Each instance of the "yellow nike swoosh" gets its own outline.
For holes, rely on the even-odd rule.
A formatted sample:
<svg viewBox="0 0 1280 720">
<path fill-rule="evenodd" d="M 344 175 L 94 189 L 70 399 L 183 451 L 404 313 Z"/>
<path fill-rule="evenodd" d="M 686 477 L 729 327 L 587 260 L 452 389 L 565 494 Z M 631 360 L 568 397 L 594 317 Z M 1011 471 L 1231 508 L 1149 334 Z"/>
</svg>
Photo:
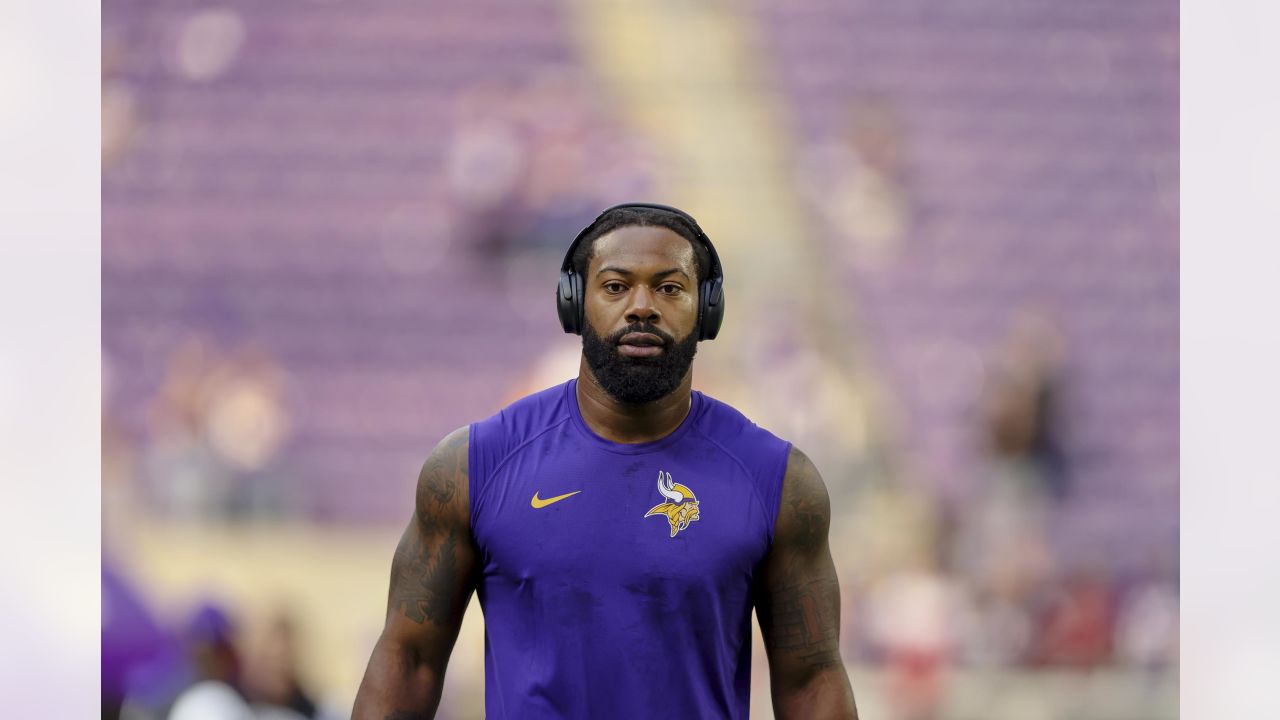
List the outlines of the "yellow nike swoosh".
<svg viewBox="0 0 1280 720">
<path fill-rule="evenodd" d="M 582 491 L 580 490 L 546 499 L 539 498 L 537 491 L 531 499 L 531 506 L 536 509 L 545 507 L 559 501 L 580 493 Z"/>
</svg>

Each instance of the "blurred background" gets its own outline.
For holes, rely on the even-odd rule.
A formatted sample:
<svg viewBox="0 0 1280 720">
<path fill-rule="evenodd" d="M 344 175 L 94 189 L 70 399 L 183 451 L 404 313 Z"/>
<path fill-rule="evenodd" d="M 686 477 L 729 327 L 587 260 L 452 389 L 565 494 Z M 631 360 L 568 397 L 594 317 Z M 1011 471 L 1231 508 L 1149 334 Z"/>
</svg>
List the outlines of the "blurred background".
<svg viewBox="0 0 1280 720">
<path fill-rule="evenodd" d="M 165 718 L 176 702 L 234 719 L 252 702 L 258 717 L 346 717 L 383 620 L 391 554 L 411 511 L 415 477 L 429 450 L 447 432 L 576 373 L 579 339 L 561 333 L 551 302 L 560 259 L 572 236 L 609 203 L 640 199 L 676 204 L 698 217 L 725 261 L 730 308 L 719 340 L 701 346 L 694 384 L 806 450 L 825 477 L 833 500 L 832 549 L 843 588 L 842 648 L 864 718 L 1137 720 L 1178 716 L 1178 6 L 1173 0 L 711 1 L 513 0 L 289 3 L 104 0 L 102 41 L 103 716 Z M 483 618 L 474 602 L 450 664 L 441 718 L 483 717 Z M 757 632 L 752 717 L 770 718 L 766 665 Z"/>
</svg>

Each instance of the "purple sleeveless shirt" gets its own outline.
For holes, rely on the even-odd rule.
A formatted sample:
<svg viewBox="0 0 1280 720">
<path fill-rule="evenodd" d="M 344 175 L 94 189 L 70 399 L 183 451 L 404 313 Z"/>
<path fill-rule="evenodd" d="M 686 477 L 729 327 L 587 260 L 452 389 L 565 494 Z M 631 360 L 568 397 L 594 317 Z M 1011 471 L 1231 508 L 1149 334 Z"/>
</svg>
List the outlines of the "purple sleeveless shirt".
<svg viewBox="0 0 1280 720">
<path fill-rule="evenodd" d="M 770 546 L 790 444 L 761 429 L 731 407 L 695 391 L 687 419 L 668 437 L 644 444 L 616 444 L 594 434 L 583 421 L 575 398 L 575 380 L 519 400 L 492 417 L 471 425 L 469 459 L 472 528 L 483 568 L 477 587 L 486 625 L 486 709 L 488 718 L 748 718 L 753 574 Z"/>
</svg>

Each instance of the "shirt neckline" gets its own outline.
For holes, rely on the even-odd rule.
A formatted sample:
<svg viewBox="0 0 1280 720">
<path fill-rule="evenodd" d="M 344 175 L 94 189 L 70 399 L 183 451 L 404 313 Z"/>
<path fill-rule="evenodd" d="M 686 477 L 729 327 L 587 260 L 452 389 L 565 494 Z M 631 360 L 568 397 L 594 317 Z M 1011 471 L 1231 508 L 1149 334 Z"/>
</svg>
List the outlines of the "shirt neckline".
<svg viewBox="0 0 1280 720">
<path fill-rule="evenodd" d="M 691 392 L 691 403 L 689 411 L 677 428 L 665 436 L 656 440 L 640 443 L 618 443 L 605 439 L 594 432 L 586 423 L 582 416 L 576 393 L 577 378 L 573 378 L 565 386 L 565 401 L 569 407 L 573 424 L 588 441 L 603 450 L 617 454 L 632 455 L 644 454 L 661 450 L 680 440 L 695 423 L 703 405 L 703 394 L 695 390 Z"/>
</svg>

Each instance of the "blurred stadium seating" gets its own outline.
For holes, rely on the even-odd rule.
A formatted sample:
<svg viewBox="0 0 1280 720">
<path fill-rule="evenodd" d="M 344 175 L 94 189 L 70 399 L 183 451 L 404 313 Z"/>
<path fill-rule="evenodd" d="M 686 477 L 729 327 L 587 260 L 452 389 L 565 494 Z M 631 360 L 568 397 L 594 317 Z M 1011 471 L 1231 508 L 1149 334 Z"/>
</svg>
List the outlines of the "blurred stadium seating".
<svg viewBox="0 0 1280 720">
<path fill-rule="evenodd" d="M 760 4 L 760 22 L 793 125 L 812 166 L 848 159 L 833 185 L 815 187 L 812 203 L 831 219 L 829 255 L 843 259 L 842 283 L 866 320 L 865 338 L 911 422 L 905 446 L 935 484 L 961 483 L 974 461 L 970 406 L 977 358 L 996 345 L 1026 307 L 1050 312 L 1069 344 L 1064 371 L 1071 392 L 1063 411 L 1079 496 L 1068 533 L 1113 550 L 1169 540 L 1177 515 L 1178 244 L 1177 209 L 1177 8 L 1168 2 L 960 3 L 941 8 L 925 2 L 867 3 L 802 0 L 784 5 Z M 1136 506 L 1147 509 L 1124 524 L 1113 520 Z"/>
<path fill-rule="evenodd" d="M 281 598 L 294 602 L 320 650 L 303 660 L 330 705 L 349 703 L 380 620 L 385 568 L 422 459 L 440 436 L 575 366 L 549 303 L 555 268 L 568 238 L 606 204 L 636 198 L 672 199 L 679 186 L 729 198 L 733 172 L 702 173 L 626 109 L 659 94 L 604 64 L 612 27 L 586 2 L 217 3 L 106 0 L 103 10 L 103 170 L 104 524 L 107 550 L 151 601 L 175 620 L 202 591 L 220 592 L 254 612 Z M 871 443 L 815 447 L 837 504 L 833 546 L 846 598 L 845 647 L 866 717 L 1008 718 L 1159 718 L 1176 716 L 1178 484 L 1178 6 L 1169 0 L 1054 3 L 1047 0 L 976 0 L 964 3 L 746 0 L 703 6 L 664 2 L 626 12 L 690 12 L 751 50 L 751 85 L 776 121 L 757 130 L 781 150 L 772 184 L 807 222 L 793 237 L 764 239 L 811 253 L 811 284 L 825 305 L 854 309 L 799 345 L 847 344 L 859 367 L 795 361 L 784 378 L 767 362 L 697 379 L 734 400 L 767 383 L 795 390 L 793 413 L 762 402 L 754 419 L 809 448 L 821 439 L 802 409 L 822 403 L 826 366 L 866 394 Z M 728 268 L 734 308 L 764 308 L 791 288 L 760 287 L 761 270 Z M 791 342 L 786 314 L 734 320 L 753 334 Z M 728 260 L 761 258 L 750 240 L 722 236 L 703 218 Z M 475 693 L 475 653 L 450 666 L 456 686 Z M 731 328 L 725 344 L 752 356 L 760 341 Z M 687 37 L 672 29 L 640 46 L 657 54 Z M 768 714 L 759 653 L 753 711 Z M 475 607 L 459 644 L 478 643 Z M 702 355 L 713 369 L 732 363 L 714 347 Z M 460 718 L 477 712 L 464 698 L 445 707 Z M 284 565 L 316 567 L 315 575 L 275 572 Z M 739 211 L 765 227 L 767 208 Z M 739 89 L 691 86 L 716 98 Z M 304 599 L 310 581 L 332 595 Z M 324 568 L 344 544 L 357 550 Z"/>
<path fill-rule="evenodd" d="M 521 222 L 553 223 L 561 198 L 532 197 L 526 187 L 548 145 L 578 143 L 583 153 L 611 142 L 575 102 L 578 93 L 558 10 L 548 3 L 390 4 L 373 9 L 323 3 L 287 11 L 246 3 L 219 6 L 119 2 L 108 5 L 105 39 L 119 57 L 106 83 L 135 99 L 126 151 L 106 167 L 104 178 L 104 345 L 113 367 L 121 422 L 133 433 L 143 433 L 145 410 L 176 347 L 197 334 L 225 347 L 252 346 L 277 363 L 286 374 L 293 431 L 280 459 L 281 472 L 307 478 L 301 510 L 310 517 L 368 521 L 402 519 L 403 493 L 435 439 L 500 401 L 530 354 L 554 337 L 554 317 L 532 310 L 546 292 L 542 277 L 507 277 L 482 255 L 507 241 L 488 215 L 504 212 Z M 600 202 L 588 193 L 570 219 L 569 227 Z M 485 176 L 507 168 L 506 186 L 475 188 L 504 180 Z"/>
</svg>

